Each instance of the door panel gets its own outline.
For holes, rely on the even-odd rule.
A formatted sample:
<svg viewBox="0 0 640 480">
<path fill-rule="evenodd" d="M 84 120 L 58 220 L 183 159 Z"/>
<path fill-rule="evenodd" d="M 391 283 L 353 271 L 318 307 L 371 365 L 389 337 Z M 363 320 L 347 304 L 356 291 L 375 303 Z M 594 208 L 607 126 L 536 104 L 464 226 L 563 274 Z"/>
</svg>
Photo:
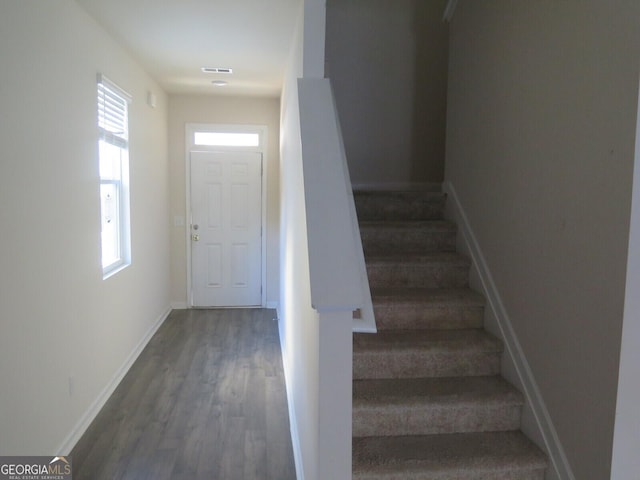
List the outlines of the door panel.
<svg viewBox="0 0 640 480">
<path fill-rule="evenodd" d="M 262 154 L 253 152 L 205 152 L 191 151 L 190 155 L 191 165 L 191 178 L 192 238 L 191 242 L 192 274 L 192 301 L 194 306 L 257 306 L 261 305 L 262 257 L 261 226 L 262 216 Z"/>
<path fill-rule="evenodd" d="M 222 258 L 222 246 L 219 244 L 206 245 L 207 253 L 207 287 L 222 287 L 222 281 L 221 277 L 223 265 Z"/>
<path fill-rule="evenodd" d="M 233 223 L 233 227 L 237 229 L 240 228 L 248 228 L 248 207 L 247 202 L 249 197 L 247 184 L 235 184 L 231 186 L 231 202 L 230 206 L 231 210 L 231 219 Z"/>
<path fill-rule="evenodd" d="M 235 287 L 246 287 L 250 281 L 249 275 L 250 271 L 249 266 L 247 261 L 249 257 L 247 244 L 234 244 L 232 247 L 232 259 L 231 257 L 232 265 L 232 285 Z"/>
<path fill-rule="evenodd" d="M 207 190 L 207 215 L 208 221 L 207 226 L 210 228 L 222 228 L 221 224 L 222 214 L 221 210 L 222 206 L 222 186 L 219 184 L 209 184 Z"/>
</svg>

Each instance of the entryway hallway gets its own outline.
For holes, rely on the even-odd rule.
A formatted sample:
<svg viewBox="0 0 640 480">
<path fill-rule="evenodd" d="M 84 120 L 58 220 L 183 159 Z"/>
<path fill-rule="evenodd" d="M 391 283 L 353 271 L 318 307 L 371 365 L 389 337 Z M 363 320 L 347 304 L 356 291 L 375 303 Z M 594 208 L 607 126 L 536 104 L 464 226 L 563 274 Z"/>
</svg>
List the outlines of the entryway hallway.
<svg viewBox="0 0 640 480">
<path fill-rule="evenodd" d="M 190 480 L 295 480 L 295 472 L 289 426 L 284 378 L 275 311 L 263 309 L 235 309 L 203 310 L 173 310 L 71 453 L 75 480 L 153 479 Z"/>
</svg>

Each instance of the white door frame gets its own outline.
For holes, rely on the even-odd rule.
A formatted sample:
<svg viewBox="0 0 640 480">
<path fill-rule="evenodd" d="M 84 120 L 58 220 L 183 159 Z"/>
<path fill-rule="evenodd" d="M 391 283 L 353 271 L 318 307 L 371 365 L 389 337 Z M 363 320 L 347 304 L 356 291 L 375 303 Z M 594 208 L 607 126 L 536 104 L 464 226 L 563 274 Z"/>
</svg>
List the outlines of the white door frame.
<svg viewBox="0 0 640 480">
<path fill-rule="evenodd" d="M 186 189 L 185 235 L 186 239 L 187 295 L 187 308 L 193 308 L 192 279 L 192 273 L 191 262 L 192 258 L 191 227 L 192 223 L 191 210 L 191 165 L 190 152 L 194 150 L 216 152 L 232 152 L 247 151 L 262 153 L 262 167 L 261 220 L 262 224 L 261 243 L 261 281 L 262 285 L 261 298 L 261 307 L 266 307 L 266 244 L 266 219 L 267 197 L 267 168 L 268 164 L 267 153 L 267 125 L 248 125 L 187 123 L 185 127 L 185 167 Z M 194 132 L 256 133 L 259 135 L 259 145 L 255 147 L 245 147 L 203 146 L 194 144 Z"/>
</svg>

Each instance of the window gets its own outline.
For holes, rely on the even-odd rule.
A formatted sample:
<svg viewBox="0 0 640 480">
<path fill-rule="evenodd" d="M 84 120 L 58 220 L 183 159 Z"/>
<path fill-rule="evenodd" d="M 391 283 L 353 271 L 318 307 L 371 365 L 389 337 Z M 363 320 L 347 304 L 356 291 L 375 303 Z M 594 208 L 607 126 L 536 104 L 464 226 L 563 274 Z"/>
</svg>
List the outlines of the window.
<svg viewBox="0 0 640 480">
<path fill-rule="evenodd" d="M 242 133 L 220 132 L 202 132 L 198 131 L 194 133 L 194 144 L 197 145 L 207 146 L 250 147 L 255 147 L 260 145 L 260 138 L 258 133 Z"/>
<path fill-rule="evenodd" d="M 128 105 L 132 99 L 129 95 L 103 76 L 99 74 L 97 91 L 99 140 L 99 163 L 101 210 L 101 242 L 103 277 L 106 278 L 129 264 L 131 260 L 129 224 L 128 111 Z"/>
</svg>

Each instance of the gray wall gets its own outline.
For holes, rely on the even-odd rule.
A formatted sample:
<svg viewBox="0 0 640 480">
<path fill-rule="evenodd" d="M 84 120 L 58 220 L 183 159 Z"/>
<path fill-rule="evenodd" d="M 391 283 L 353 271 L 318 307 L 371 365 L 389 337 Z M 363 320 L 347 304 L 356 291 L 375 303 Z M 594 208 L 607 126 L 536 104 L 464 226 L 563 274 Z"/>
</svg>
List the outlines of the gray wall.
<svg viewBox="0 0 640 480">
<path fill-rule="evenodd" d="M 461 0 L 451 25 L 448 106 L 446 178 L 454 184 L 482 249 L 575 474 L 578 480 L 601 480 L 609 478 L 624 295 L 638 87 L 640 4 L 634 0 L 538 0 Z"/>
<path fill-rule="evenodd" d="M 448 25 L 441 20 L 445 5 L 445 0 L 327 0 L 326 49 L 326 76 L 331 79 L 340 117 L 351 176 L 353 184 L 404 184 L 442 181 L 444 159 L 448 41 Z"/>
</svg>

